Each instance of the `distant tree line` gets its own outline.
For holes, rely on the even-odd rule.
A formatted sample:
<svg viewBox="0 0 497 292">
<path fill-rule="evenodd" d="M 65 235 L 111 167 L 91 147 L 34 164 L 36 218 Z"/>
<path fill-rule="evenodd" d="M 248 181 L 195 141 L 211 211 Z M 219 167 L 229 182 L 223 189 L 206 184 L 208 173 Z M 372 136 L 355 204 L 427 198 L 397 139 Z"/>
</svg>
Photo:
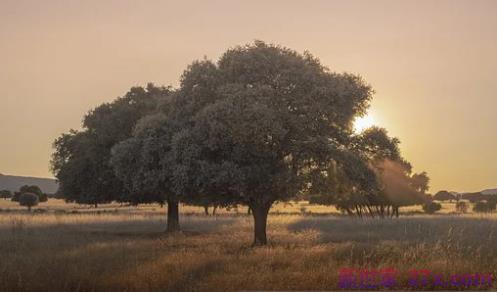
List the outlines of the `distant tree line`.
<svg viewBox="0 0 497 292">
<path fill-rule="evenodd" d="M 18 202 L 22 206 L 28 207 L 28 210 L 31 211 L 31 207 L 38 205 L 38 203 L 43 202 L 48 202 L 49 195 L 43 192 L 38 186 L 34 185 L 24 185 L 18 190 L 20 191 L 12 192 L 9 190 L 0 190 L 0 198 L 6 199 L 10 199 L 11 201 Z"/>
<path fill-rule="evenodd" d="M 456 201 L 456 211 L 462 213 L 466 213 L 469 207 L 465 201 L 468 201 L 473 204 L 473 211 L 480 213 L 486 213 L 495 211 L 497 208 L 497 195 L 493 194 L 489 194 L 485 195 L 480 192 L 468 193 L 461 194 L 453 193 L 444 190 L 440 191 L 433 196 L 433 200 L 440 201 Z"/>
<path fill-rule="evenodd" d="M 268 213 L 274 202 L 308 197 L 312 202 L 336 206 L 348 214 L 359 216 L 398 217 L 399 207 L 426 202 L 429 179 L 426 173 L 413 174 L 412 167 L 400 154 L 398 139 L 389 137 L 386 130 L 374 127 L 359 134 L 353 132 L 353 119 L 365 114 L 372 98 L 373 90 L 360 76 L 332 72 L 309 53 L 300 54 L 290 49 L 257 41 L 253 44 L 228 49 L 216 63 L 206 60 L 193 62 L 182 74 L 178 88 L 158 87 L 149 83 L 146 88 L 134 87 L 122 97 L 97 107 L 85 115 L 81 130 L 72 130 L 60 136 L 54 143 L 54 152 L 51 163 L 53 172 L 59 182 L 58 195 L 67 201 L 94 205 L 114 201 L 136 204 L 151 202 L 167 203 L 167 231 L 179 231 L 179 203 L 221 207 L 248 206 L 254 220 L 254 246 L 267 244 L 266 230 Z"/>
</svg>

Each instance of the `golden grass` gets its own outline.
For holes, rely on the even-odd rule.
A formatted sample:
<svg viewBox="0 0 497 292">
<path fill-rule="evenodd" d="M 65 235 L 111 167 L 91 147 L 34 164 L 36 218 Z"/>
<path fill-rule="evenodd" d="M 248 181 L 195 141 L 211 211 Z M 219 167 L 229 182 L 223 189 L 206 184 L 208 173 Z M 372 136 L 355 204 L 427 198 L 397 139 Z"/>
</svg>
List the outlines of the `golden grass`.
<svg viewBox="0 0 497 292">
<path fill-rule="evenodd" d="M 32 209 L 51 211 L 61 211 L 78 213 L 91 212 L 89 213 L 101 212 L 140 213 L 149 213 L 162 214 L 165 209 L 157 204 L 144 204 L 137 206 L 128 206 L 124 204 L 117 203 L 105 204 L 100 204 L 96 209 L 91 205 L 80 205 L 72 203 L 66 203 L 62 200 L 56 199 L 51 199 L 47 202 L 41 203 Z M 276 214 L 299 214 L 303 212 L 310 212 L 314 214 L 336 214 L 340 213 L 334 207 L 315 205 L 311 205 L 305 201 L 294 202 L 278 203 L 271 208 L 271 213 Z M 24 210 L 27 208 L 21 206 L 16 202 L 0 199 L 0 211 L 13 211 Z M 218 208 L 215 213 L 219 215 L 227 214 L 231 215 L 238 214 L 246 214 L 248 209 L 244 206 L 240 206 L 236 208 Z M 204 207 L 181 205 L 181 212 L 185 214 L 204 214 Z M 213 207 L 209 207 L 209 212 L 212 212 Z"/>
<path fill-rule="evenodd" d="M 259 289 L 272 290 L 337 290 L 338 270 L 344 267 L 367 268 L 395 267 L 402 274 L 398 281 L 406 288 L 406 272 L 412 268 L 422 268 L 445 274 L 487 273 L 497 274 L 497 236 L 494 231 L 497 226 L 497 216 L 472 214 L 461 216 L 435 215 L 431 216 L 417 215 L 394 219 L 357 219 L 340 216 L 319 216 L 299 215 L 302 204 L 313 213 L 313 207 L 300 203 L 293 206 L 277 206 L 270 217 L 268 226 L 269 246 L 260 248 L 250 248 L 252 237 L 252 219 L 241 211 L 222 211 L 219 216 L 203 216 L 201 208 L 183 207 L 183 215 L 180 219 L 184 232 L 173 235 L 164 234 L 165 224 L 164 210 L 152 205 L 136 208 L 113 206 L 104 206 L 109 212 L 95 213 L 94 209 L 51 202 L 39 207 L 55 210 L 60 207 L 68 212 L 28 213 L 24 211 L 0 212 L 0 290 L 5 291 L 230 291 Z M 2 209 L 12 208 L 2 203 Z"/>
</svg>

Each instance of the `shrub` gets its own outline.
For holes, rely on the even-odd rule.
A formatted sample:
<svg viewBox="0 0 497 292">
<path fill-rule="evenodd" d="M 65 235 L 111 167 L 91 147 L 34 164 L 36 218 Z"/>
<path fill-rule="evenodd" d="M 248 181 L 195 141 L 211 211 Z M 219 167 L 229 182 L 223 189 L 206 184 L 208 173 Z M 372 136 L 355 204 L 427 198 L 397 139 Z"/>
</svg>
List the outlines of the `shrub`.
<svg viewBox="0 0 497 292">
<path fill-rule="evenodd" d="M 7 190 L 4 190 L 0 191 L 0 198 L 7 199 L 13 198 L 11 197 L 13 196 L 11 191 Z"/>
<path fill-rule="evenodd" d="M 11 201 L 18 202 L 19 202 L 19 200 L 21 193 L 19 192 L 14 192 L 14 194 L 11 199 Z"/>
<path fill-rule="evenodd" d="M 487 200 L 486 200 L 489 207 L 492 211 L 495 210 L 496 210 L 497 206 L 497 196 L 493 195 L 488 195 L 488 196 Z"/>
<path fill-rule="evenodd" d="M 47 202 L 48 200 L 48 195 L 44 193 L 42 193 L 38 195 L 39 199 L 40 204 L 42 202 Z"/>
<path fill-rule="evenodd" d="M 38 205 L 39 201 L 39 199 L 37 195 L 33 193 L 24 193 L 20 195 L 19 200 L 19 204 L 22 206 L 26 206 L 30 212 L 32 207 Z"/>
<path fill-rule="evenodd" d="M 476 202 L 473 207 L 473 211 L 479 213 L 483 213 L 492 212 L 494 209 L 495 211 L 495 206 L 493 203 L 485 202 Z"/>
<path fill-rule="evenodd" d="M 429 202 L 423 205 L 423 209 L 426 213 L 431 214 L 432 214 L 440 210 L 441 210 L 441 204 L 434 202 Z"/>
<path fill-rule="evenodd" d="M 468 209 L 468 204 L 466 202 L 460 201 L 458 203 L 457 201 L 455 208 L 456 206 L 456 211 L 460 213 L 467 213 Z"/>
</svg>

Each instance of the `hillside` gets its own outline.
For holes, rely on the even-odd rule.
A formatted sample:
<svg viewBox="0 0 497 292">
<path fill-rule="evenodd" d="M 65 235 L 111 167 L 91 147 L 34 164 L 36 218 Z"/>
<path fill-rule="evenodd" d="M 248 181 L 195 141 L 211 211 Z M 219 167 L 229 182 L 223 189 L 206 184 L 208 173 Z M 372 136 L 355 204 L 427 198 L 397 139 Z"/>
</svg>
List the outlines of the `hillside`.
<svg viewBox="0 0 497 292">
<path fill-rule="evenodd" d="M 497 195 L 497 189 L 488 189 L 481 192 L 484 195 Z"/>
<path fill-rule="evenodd" d="M 18 191 L 21 186 L 26 185 L 36 185 L 40 187 L 42 191 L 49 194 L 53 194 L 57 191 L 58 185 L 55 179 L 43 178 L 29 177 L 6 175 L 0 174 L 0 190 L 6 189 L 12 191 Z"/>
</svg>

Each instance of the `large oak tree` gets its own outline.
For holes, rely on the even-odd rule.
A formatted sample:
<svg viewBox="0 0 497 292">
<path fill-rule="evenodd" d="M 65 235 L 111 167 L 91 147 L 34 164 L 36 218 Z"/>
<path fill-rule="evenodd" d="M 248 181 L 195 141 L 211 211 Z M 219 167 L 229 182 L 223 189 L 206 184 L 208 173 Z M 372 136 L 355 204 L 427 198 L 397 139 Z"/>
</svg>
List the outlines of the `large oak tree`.
<svg viewBox="0 0 497 292">
<path fill-rule="evenodd" d="M 333 73 L 309 53 L 301 54 L 286 48 L 257 41 L 253 44 L 229 49 L 216 64 L 206 60 L 192 64 L 183 75 L 180 88 L 174 100 L 174 114 L 181 125 L 181 130 L 173 136 L 172 152 L 175 165 L 174 183 L 176 191 L 191 196 L 205 196 L 217 201 L 246 204 L 251 208 L 254 219 L 254 245 L 263 245 L 267 243 L 266 231 L 267 217 L 272 204 L 277 201 L 288 200 L 306 192 L 327 191 L 324 187 L 334 183 L 332 172 L 338 169 L 355 184 L 370 184 L 374 179 L 364 166 L 363 160 L 349 147 L 354 117 L 363 114 L 367 108 L 372 95 L 372 89 L 357 75 Z"/>
</svg>

